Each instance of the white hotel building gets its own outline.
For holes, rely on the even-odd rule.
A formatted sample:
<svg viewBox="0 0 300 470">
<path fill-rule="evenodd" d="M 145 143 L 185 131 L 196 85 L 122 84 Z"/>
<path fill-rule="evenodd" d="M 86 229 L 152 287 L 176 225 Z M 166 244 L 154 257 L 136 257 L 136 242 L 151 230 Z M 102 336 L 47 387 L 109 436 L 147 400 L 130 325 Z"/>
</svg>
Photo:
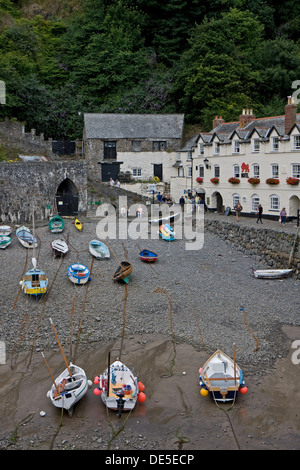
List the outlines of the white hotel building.
<svg viewBox="0 0 300 470">
<path fill-rule="evenodd" d="M 221 117 L 216 117 L 213 122 L 213 129 L 207 133 L 200 133 L 184 148 L 179 152 L 177 164 L 178 176 L 171 178 L 170 187 L 171 197 L 177 202 L 184 193 L 200 193 L 204 197 L 209 210 L 223 211 L 227 207 L 233 209 L 238 200 L 242 203 L 244 214 L 255 214 L 259 204 L 263 205 L 263 215 L 272 218 L 278 218 L 281 209 L 285 207 L 289 218 L 296 217 L 300 207 L 300 114 L 296 113 L 297 107 L 293 102 L 292 98 L 288 98 L 284 115 L 257 119 L 253 114 L 252 110 L 244 109 L 240 117 L 239 121 L 226 123 Z"/>
</svg>

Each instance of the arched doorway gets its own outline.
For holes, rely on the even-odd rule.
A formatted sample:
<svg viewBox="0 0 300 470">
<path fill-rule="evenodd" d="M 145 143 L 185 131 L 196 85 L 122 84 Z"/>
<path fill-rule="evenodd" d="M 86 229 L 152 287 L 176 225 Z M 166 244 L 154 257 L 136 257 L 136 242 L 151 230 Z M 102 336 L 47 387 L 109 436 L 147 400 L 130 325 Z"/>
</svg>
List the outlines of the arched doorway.
<svg viewBox="0 0 300 470">
<path fill-rule="evenodd" d="M 223 199 L 220 193 L 218 192 L 214 192 L 211 197 L 211 207 L 216 210 L 218 211 L 216 212 L 222 213 L 223 211 Z"/>
<path fill-rule="evenodd" d="M 289 203 L 289 209 L 288 213 L 289 217 L 297 217 L 297 211 L 300 210 L 300 200 L 298 196 L 294 195 L 290 198 Z"/>
<path fill-rule="evenodd" d="M 74 216 L 78 214 L 78 191 L 76 186 L 69 178 L 65 178 L 58 187 L 56 195 L 56 202 L 58 214 L 62 216 Z"/>
</svg>

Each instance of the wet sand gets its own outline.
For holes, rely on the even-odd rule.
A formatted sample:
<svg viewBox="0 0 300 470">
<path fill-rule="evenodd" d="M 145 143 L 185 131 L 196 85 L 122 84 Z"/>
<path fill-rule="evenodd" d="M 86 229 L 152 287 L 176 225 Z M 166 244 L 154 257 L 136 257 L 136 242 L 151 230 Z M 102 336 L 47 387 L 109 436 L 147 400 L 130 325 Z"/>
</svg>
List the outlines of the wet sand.
<svg viewBox="0 0 300 470">
<path fill-rule="evenodd" d="M 7 435 L 1 449 L 44 450 L 174 450 L 190 451 L 201 450 L 279 450 L 300 448 L 299 394 L 299 365 L 293 365 L 290 357 L 277 360 L 275 368 L 262 378 L 247 380 L 248 391 L 246 395 L 239 395 L 233 407 L 228 404 L 216 405 L 212 397 L 200 397 L 197 371 L 206 359 L 205 353 L 197 351 L 189 345 L 175 343 L 162 337 L 128 336 L 122 359 L 129 366 L 134 365 L 134 369 L 145 386 L 146 402 L 137 405 L 133 412 L 123 414 L 119 419 L 114 411 L 108 411 L 99 398 L 94 395 L 92 386 L 82 400 L 76 404 L 72 418 L 53 407 L 46 394 L 52 383 L 47 369 L 40 354 L 34 354 L 30 369 L 27 369 L 28 353 L 22 353 L 13 372 L 8 362 L 0 368 L 1 391 L 1 437 Z M 89 380 L 101 372 L 107 361 L 107 353 L 110 349 L 113 357 L 119 353 L 120 341 L 111 344 L 103 344 L 80 355 L 80 365 L 86 370 Z M 47 360 L 54 375 L 59 373 L 65 366 L 60 352 L 46 353 Z M 285 332 L 288 344 L 300 334 L 300 327 L 288 327 Z M 46 415 L 41 418 L 40 411 L 45 411 Z"/>
</svg>

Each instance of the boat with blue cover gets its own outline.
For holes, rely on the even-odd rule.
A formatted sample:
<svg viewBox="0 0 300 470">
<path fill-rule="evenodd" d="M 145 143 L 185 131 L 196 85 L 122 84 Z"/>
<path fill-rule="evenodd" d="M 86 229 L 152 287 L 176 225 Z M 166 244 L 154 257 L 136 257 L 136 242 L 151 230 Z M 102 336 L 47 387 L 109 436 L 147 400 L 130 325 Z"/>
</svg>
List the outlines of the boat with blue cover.
<svg viewBox="0 0 300 470">
<path fill-rule="evenodd" d="M 158 256 L 157 254 L 148 250 L 145 249 L 141 251 L 139 255 L 141 260 L 143 261 L 150 262 L 155 262 L 157 260 Z"/>
<path fill-rule="evenodd" d="M 98 240 L 92 240 L 89 244 L 89 250 L 92 255 L 97 259 L 109 259 L 110 257 L 110 252 L 107 246 L 102 242 Z"/>
<path fill-rule="evenodd" d="M 20 243 L 26 248 L 34 248 L 38 246 L 38 241 L 37 237 L 33 234 L 29 228 L 25 226 L 22 226 L 16 230 L 16 235 Z"/>
</svg>

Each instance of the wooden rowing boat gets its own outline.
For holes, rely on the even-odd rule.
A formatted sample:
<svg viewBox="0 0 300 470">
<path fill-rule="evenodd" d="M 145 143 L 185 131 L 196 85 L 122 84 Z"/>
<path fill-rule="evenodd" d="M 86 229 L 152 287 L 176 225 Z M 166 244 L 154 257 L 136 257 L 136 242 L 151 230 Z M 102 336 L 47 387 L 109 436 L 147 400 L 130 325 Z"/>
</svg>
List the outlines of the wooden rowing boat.
<svg viewBox="0 0 300 470">
<path fill-rule="evenodd" d="M 22 226 L 16 230 L 16 235 L 20 243 L 26 248 L 33 248 L 38 246 L 38 241 L 37 237 L 33 235 L 33 234 L 28 227 Z"/>
<path fill-rule="evenodd" d="M 113 276 L 113 280 L 115 281 L 119 281 L 123 280 L 124 282 L 128 283 L 129 280 L 128 277 L 132 272 L 132 265 L 130 262 L 126 261 L 121 261 L 118 267 Z"/>
<path fill-rule="evenodd" d="M 138 379 L 134 374 L 125 364 L 118 360 L 110 364 L 110 356 L 109 354 L 108 367 L 101 375 L 95 377 L 94 384 L 98 385 L 94 392 L 98 397 L 100 395 L 103 402 L 109 409 L 118 411 L 118 415 L 120 418 L 122 411 L 132 411 L 138 401 L 143 403 L 146 399 L 144 392 L 145 387 Z"/>
<path fill-rule="evenodd" d="M 242 371 L 236 363 L 231 358 L 218 349 L 205 363 L 203 367 L 199 369 L 199 380 L 201 389 L 200 392 L 204 396 L 209 393 L 213 396 L 214 400 L 224 402 L 235 400 L 236 395 L 239 390 L 243 393 L 247 393 L 247 388 L 244 381 Z"/>
<path fill-rule="evenodd" d="M 61 257 L 65 256 L 68 251 L 68 247 L 67 243 L 63 240 L 59 239 L 55 239 L 57 240 L 52 241 L 50 245 L 55 257 Z"/>
<path fill-rule="evenodd" d="M 110 253 L 108 247 L 102 242 L 98 240 L 92 240 L 89 244 L 89 250 L 92 255 L 97 259 L 109 259 L 110 257 Z"/>
<path fill-rule="evenodd" d="M 156 253 L 150 251 L 145 249 L 146 250 L 142 250 L 139 255 L 141 260 L 147 262 L 155 262 L 157 260 L 158 256 Z"/>
<path fill-rule="evenodd" d="M 64 225 L 65 223 L 62 217 L 58 215 L 54 215 L 49 221 L 49 227 L 51 232 L 54 233 L 58 233 L 63 231 Z"/>
</svg>

